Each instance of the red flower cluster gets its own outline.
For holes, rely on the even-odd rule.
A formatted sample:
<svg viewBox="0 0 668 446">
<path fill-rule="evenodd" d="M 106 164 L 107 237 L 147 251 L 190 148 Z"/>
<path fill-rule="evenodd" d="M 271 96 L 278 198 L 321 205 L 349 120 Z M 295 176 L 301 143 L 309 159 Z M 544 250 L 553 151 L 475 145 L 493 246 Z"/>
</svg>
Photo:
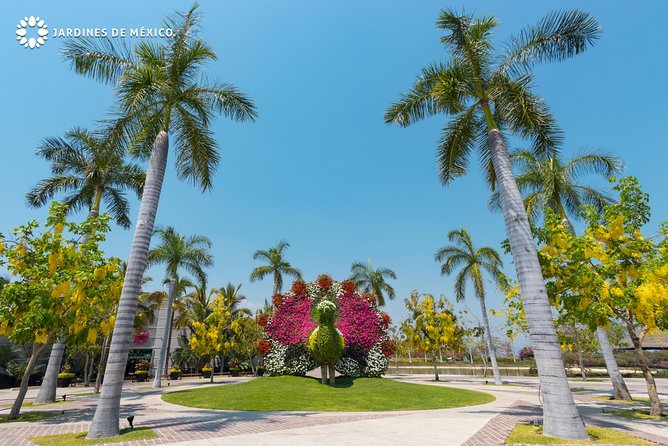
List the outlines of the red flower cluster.
<svg viewBox="0 0 668 446">
<path fill-rule="evenodd" d="M 376 303 L 376 299 L 374 294 L 364 293 L 363 295 L 362 293 L 362 298 L 369 302 L 370 304 L 375 305 Z"/>
<path fill-rule="evenodd" d="M 306 283 L 302 280 L 295 280 L 292 285 L 291 290 L 295 295 L 305 295 L 307 292 Z"/>
<path fill-rule="evenodd" d="M 349 279 L 342 282 L 341 283 L 341 288 L 343 292 L 344 295 L 349 296 L 355 293 L 356 289 L 356 285 L 355 284 L 352 280 Z"/>
<path fill-rule="evenodd" d="M 147 343 L 149 339 L 150 335 L 148 331 L 144 330 L 140 331 L 137 331 L 132 334 L 132 338 L 135 345 L 143 345 Z"/>
<path fill-rule="evenodd" d="M 389 326 L 391 323 L 391 319 L 389 315 L 385 312 L 381 312 L 382 322 L 382 323 L 383 330 L 386 330 Z"/>
<path fill-rule="evenodd" d="M 258 315 L 256 319 L 257 322 L 261 327 L 265 327 L 267 325 L 269 318 L 269 317 L 266 313 L 262 313 Z"/>
<path fill-rule="evenodd" d="M 396 353 L 397 347 L 396 342 L 391 340 L 387 340 L 381 343 L 381 348 L 383 353 L 386 357 L 390 357 L 394 355 Z"/>
<path fill-rule="evenodd" d="M 326 292 L 333 284 L 333 280 L 329 275 L 325 274 L 321 274 L 316 280 L 316 283 L 320 286 L 321 290 Z"/>
<path fill-rule="evenodd" d="M 283 295 L 281 294 L 277 294 L 272 297 L 272 302 L 275 307 L 279 307 L 282 304 L 283 300 Z"/>
<path fill-rule="evenodd" d="M 272 342 L 267 340 L 260 340 L 255 342 L 255 348 L 257 349 L 261 356 L 265 356 L 271 349 L 272 345 Z"/>
</svg>

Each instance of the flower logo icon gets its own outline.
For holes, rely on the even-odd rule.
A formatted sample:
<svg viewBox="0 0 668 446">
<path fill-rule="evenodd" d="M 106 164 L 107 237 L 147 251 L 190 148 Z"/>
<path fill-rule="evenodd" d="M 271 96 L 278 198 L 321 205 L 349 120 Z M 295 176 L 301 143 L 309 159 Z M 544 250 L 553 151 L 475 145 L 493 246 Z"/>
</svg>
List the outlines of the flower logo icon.
<svg viewBox="0 0 668 446">
<path fill-rule="evenodd" d="M 45 20 L 38 17 L 31 16 L 29 17 L 25 17 L 18 22 L 16 34 L 19 44 L 29 49 L 39 48 L 46 43 L 48 32 L 47 26 Z M 29 31 L 36 28 L 36 36 L 30 36 Z"/>
</svg>

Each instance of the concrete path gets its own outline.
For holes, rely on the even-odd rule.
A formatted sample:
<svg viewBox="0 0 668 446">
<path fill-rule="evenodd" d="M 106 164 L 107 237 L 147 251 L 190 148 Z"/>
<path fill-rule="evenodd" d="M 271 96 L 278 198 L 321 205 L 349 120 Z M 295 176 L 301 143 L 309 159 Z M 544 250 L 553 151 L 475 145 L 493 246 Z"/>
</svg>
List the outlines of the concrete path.
<svg viewBox="0 0 668 446">
<path fill-rule="evenodd" d="M 485 384 L 484 379 L 456 376 L 442 376 L 443 381 L 436 383 L 430 375 L 389 376 L 400 381 L 464 388 L 492 393 L 496 398 L 494 402 L 483 405 L 441 410 L 372 413 L 314 412 L 256 412 L 218 411 L 189 408 L 166 403 L 160 399 L 163 392 L 203 386 L 202 380 L 195 379 L 172 382 L 169 388 L 152 390 L 149 383 L 129 383 L 124 391 L 122 403 L 122 427 L 128 426 L 124 418 L 131 414 L 135 416 L 135 426 L 150 426 L 159 435 L 157 439 L 122 443 L 127 446 L 156 444 L 192 446 L 231 445 L 360 445 L 477 445 L 498 443 L 472 442 L 478 433 L 494 432 L 504 437 L 500 426 L 513 424 L 514 417 L 534 411 L 539 414 L 536 378 L 518 378 L 511 381 L 511 385 L 500 387 Z M 67 401 L 52 405 L 26 407 L 25 411 L 39 410 L 64 411 L 61 415 L 36 423 L 16 423 L 0 424 L 0 443 L 4 446 L 25 446 L 34 444 L 27 438 L 58 433 L 87 431 L 97 401 L 96 397 L 81 395 L 91 391 L 85 388 L 59 389 L 59 396 L 67 393 Z M 572 381 L 572 387 L 582 390 L 574 394 L 587 421 L 599 424 L 613 421 L 621 428 L 642 431 L 648 434 L 668 436 L 668 423 L 625 420 L 602 413 L 611 403 L 591 400 L 595 396 L 605 395 L 609 390 L 609 381 Z M 640 397 L 644 386 L 643 380 L 628 380 L 631 392 Z M 0 390 L 0 405 L 11 403 L 16 391 Z M 657 380 L 664 400 L 668 402 L 668 380 Z M 233 385 L 249 378 L 216 378 L 223 385 Z M 30 389 L 28 399 L 35 397 L 36 389 Z M 9 409 L 0 406 L 0 413 Z"/>
</svg>

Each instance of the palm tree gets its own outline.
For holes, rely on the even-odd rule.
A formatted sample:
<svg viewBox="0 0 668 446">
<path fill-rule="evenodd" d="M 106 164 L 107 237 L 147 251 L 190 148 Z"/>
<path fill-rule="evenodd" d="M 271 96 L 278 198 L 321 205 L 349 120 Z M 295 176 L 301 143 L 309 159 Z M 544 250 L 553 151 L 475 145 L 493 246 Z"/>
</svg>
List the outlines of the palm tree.
<svg viewBox="0 0 668 446">
<path fill-rule="evenodd" d="M 225 304 L 234 318 L 248 316 L 248 317 L 252 316 L 252 312 L 247 308 L 239 306 L 247 298 L 245 296 L 239 293 L 239 292 L 243 284 L 234 285 L 230 282 L 224 287 L 217 290 L 217 292 L 223 296 Z"/>
<path fill-rule="evenodd" d="M 165 282 L 169 284 L 166 321 L 153 387 L 157 388 L 161 387 L 161 379 L 169 342 L 171 335 L 174 299 L 179 293 L 179 287 L 184 288 L 193 285 L 190 281 L 185 282 L 179 280 L 178 271 L 182 269 L 198 277 L 201 283 L 206 281 L 205 267 L 211 267 L 213 263 L 213 258 L 210 252 L 211 243 L 209 239 L 201 235 L 185 236 L 178 234 L 174 228 L 170 226 L 166 228 L 157 228 L 154 233 L 160 238 L 160 244 L 148 252 L 149 265 L 164 264 L 166 268 L 166 278 Z"/>
<path fill-rule="evenodd" d="M 64 200 L 70 212 L 75 212 L 83 208 L 88 208 L 90 217 L 98 216 L 103 201 L 117 224 L 126 229 L 130 226 L 128 201 L 125 197 L 125 190 L 133 191 L 140 199 L 144 185 L 145 175 L 139 166 L 125 162 L 123 152 L 114 148 L 110 140 L 99 132 L 92 132 L 78 127 L 68 131 L 64 138 L 46 138 L 37 151 L 37 155 L 51 163 L 52 177 L 40 181 L 26 196 L 27 204 L 32 207 L 44 206 L 60 193 L 68 193 Z"/>
<path fill-rule="evenodd" d="M 486 292 L 484 284 L 483 273 L 489 274 L 495 283 L 499 284 L 503 283 L 502 262 L 498 252 L 490 247 L 475 247 L 467 230 L 461 227 L 460 229 L 451 231 L 448 235 L 449 241 L 453 243 L 438 250 L 435 255 L 435 261 L 442 262 L 441 275 L 450 275 L 456 268 L 461 267 L 455 279 L 455 296 L 458 302 L 465 299 L 465 289 L 467 281 L 472 283 L 474 292 L 480 303 L 483 320 L 483 330 L 493 370 L 495 384 L 503 385 L 496 358 L 496 353 L 492 337 L 485 301 Z"/>
<path fill-rule="evenodd" d="M 477 18 L 451 11 L 442 11 L 436 26 L 448 33 L 440 39 L 452 56 L 450 61 L 426 67 L 410 91 L 386 111 L 385 122 L 406 126 L 430 116 L 445 114 L 453 117 L 444 127 L 437 150 L 441 181 L 446 185 L 467 172 L 469 156 L 476 146 L 489 183 L 499 191 L 506 229 L 526 311 L 540 379 L 544 416 L 544 433 L 551 436 L 573 439 L 586 439 L 586 433 L 569 388 L 542 275 L 526 212 L 513 174 L 502 130 L 532 139 L 535 153 L 546 155 L 554 153 L 560 139 L 554 120 L 543 100 L 532 92 L 533 75 L 529 72 L 535 63 L 564 60 L 584 51 L 600 36 L 600 27 L 596 19 L 584 12 L 574 11 L 552 13 L 511 39 L 504 54 L 497 55 L 490 37 L 498 21 L 493 17 Z"/>
<path fill-rule="evenodd" d="M 37 151 L 37 155 L 51 163 L 51 177 L 40 181 L 26 196 L 27 204 L 32 207 L 40 207 L 48 203 L 58 194 L 63 193 L 67 194 L 64 201 L 71 213 L 86 207 L 89 211 L 89 216 L 94 218 L 98 216 L 102 200 L 119 226 L 126 228 L 130 226 L 129 207 L 124 191 L 129 190 L 141 197 L 144 181 L 144 173 L 137 165 L 126 163 L 122 151 L 116 150 L 111 146 L 110 141 L 99 132 L 92 132 L 78 127 L 68 131 L 63 138 L 46 138 Z M 57 378 L 65 349 L 64 342 L 56 342 L 52 347 L 46 371 L 35 402 L 42 404 L 54 402 L 56 397 Z"/>
<path fill-rule="evenodd" d="M 374 270 L 370 259 L 367 265 L 361 262 L 356 262 L 351 265 L 351 275 L 350 279 L 363 291 L 373 295 L 376 299 L 378 306 L 385 306 L 385 294 L 392 301 L 395 297 L 395 292 L 392 286 L 387 283 L 388 278 L 396 280 L 396 275 L 394 271 L 388 268 L 378 268 Z"/>
<path fill-rule="evenodd" d="M 574 158 L 565 163 L 556 156 L 541 158 L 529 151 L 522 150 L 511 153 L 511 162 L 518 173 L 516 177 L 519 189 L 524 197 L 524 202 L 530 221 L 535 221 L 549 209 L 561 217 L 563 225 L 575 236 L 575 229 L 570 219 L 580 219 L 581 205 L 592 205 L 601 212 L 604 205 L 611 202 L 611 197 L 596 188 L 579 183 L 580 177 L 586 174 L 596 174 L 607 178 L 621 172 L 623 164 L 621 159 L 602 152 L 590 151 Z M 631 400 L 631 396 L 620 372 L 605 327 L 597 327 L 596 334 L 613 387 L 613 391 L 616 399 Z M 499 193 L 493 193 L 490 199 L 490 208 L 499 209 Z"/>
<path fill-rule="evenodd" d="M 119 430 L 120 399 L 130 340 L 140 286 L 145 267 L 167 161 L 170 134 L 175 142 L 177 176 L 181 179 L 189 180 L 207 190 L 211 188 L 213 175 L 219 162 L 217 146 L 209 126 L 215 113 L 220 113 L 238 121 L 255 120 L 256 112 L 253 102 L 230 84 L 205 84 L 202 67 L 205 63 L 216 59 L 215 51 L 197 34 L 199 15 L 195 4 L 190 10 L 166 21 L 165 26 L 173 30 L 173 36 L 168 40 L 157 43 L 143 41 L 130 48 L 122 47 L 109 38 L 71 40 L 64 45 L 64 54 L 76 72 L 116 86 L 119 117 L 110 134 L 113 140 L 133 142 L 132 150 L 139 155 L 149 157 L 145 187 L 129 256 L 128 269 L 124 284 L 109 355 L 109 364 L 100 399 L 88 435 L 90 439 L 116 436 Z"/>
<path fill-rule="evenodd" d="M 283 275 L 291 276 L 296 279 L 302 279 L 300 270 L 294 267 L 282 257 L 284 252 L 290 245 L 286 240 L 281 240 L 276 246 L 266 250 L 257 250 L 253 256 L 253 260 L 266 260 L 268 264 L 256 267 L 252 272 L 250 276 L 250 281 L 255 282 L 263 279 L 269 275 L 273 275 L 273 296 L 281 292 L 283 284 Z"/>
<path fill-rule="evenodd" d="M 174 327 L 178 329 L 190 329 L 193 322 L 204 322 L 211 313 L 210 308 L 212 297 L 216 291 L 213 289 L 207 292 L 206 282 L 200 285 L 196 287 L 181 300 L 175 302 L 176 315 L 174 322 Z"/>
</svg>

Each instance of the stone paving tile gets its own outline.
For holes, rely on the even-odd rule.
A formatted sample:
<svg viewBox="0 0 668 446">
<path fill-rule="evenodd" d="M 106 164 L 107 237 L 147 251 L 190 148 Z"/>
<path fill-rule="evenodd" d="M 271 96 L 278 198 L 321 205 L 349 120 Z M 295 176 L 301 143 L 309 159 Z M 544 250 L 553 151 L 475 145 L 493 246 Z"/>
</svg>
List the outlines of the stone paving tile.
<svg viewBox="0 0 668 446">
<path fill-rule="evenodd" d="M 160 420 L 147 420 L 142 426 L 153 428 L 159 438 L 144 440 L 138 440 L 113 444 L 120 446 L 147 446 L 192 440 L 260 433 L 324 425 L 390 417 L 396 415 L 387 413 L 379 414 L 328 415 L 269 415 L 265 417 L 253 419 L 231 419 L 229 414 L 222 413 L 218 416 L 208 414 L 198 417 L 189 417 L 185 418 L 171 417 Z M 57 423 L 57 416 L 52 422 L 44 423 L 12 423 L 0 427 L 0 445 L 5 446 L 35 446 L 28 438 L 40 436 L 88 431 L 89 422 L 65 423 Z"/>
<path fill-rule="evenodd" d="M 506 438 L 518 423 L 528 423 L 534 418 L 540 418 L 541 414 L 540 407 L 526 402 L 518 401 L 505 411 L 492 419 L 475 434 L 466 441 L 462 446 L 499 446 L 503 445 Z M 663 446 L 668 446 L 668 438 L 644 432 L 623 427 L 613 421 L 606 422 L 598 420 L 594 420 L 584 419 L 588 425 L 611 428 Z M 576 444 L 561 444 L 561 446 L 579 446 Z M 599 445 L 602 446 L 617 446 L 615 445 Z M 530 446 L 518 444 L 517 446 Z M 556 445 L 545 445 L 548 446 L 558 446 Z"/>
</svg>

